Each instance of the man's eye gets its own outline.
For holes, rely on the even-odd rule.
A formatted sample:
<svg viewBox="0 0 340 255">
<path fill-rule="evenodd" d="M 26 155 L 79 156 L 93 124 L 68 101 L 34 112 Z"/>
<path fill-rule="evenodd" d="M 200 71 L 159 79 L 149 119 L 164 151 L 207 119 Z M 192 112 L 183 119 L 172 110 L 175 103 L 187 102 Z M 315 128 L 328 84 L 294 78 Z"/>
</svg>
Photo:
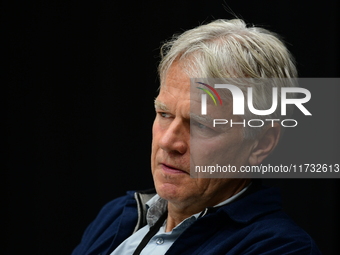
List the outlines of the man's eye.
<svg viewBox="0 0 340 255">
<path fill-rule="evenodd" d="M 190 120 L 192 121 L 189 123 L 193 126 L 191 127 L 194 127 L 200 130 L 205 130 L 210 129 L 209 127 L 199 122 L 195 121 Z"/>
<path fill-rule="evenodd" d="M 218 133 L 209 125 L 205 125 L 197 121 L 195 121 L 191 120 L 190 125 L 191 135 L 194 137 L 207 137 L 205 138 L 216 136 Z"/>
<path fill-rule="evenodd" d="M 166 118 L 168 118 L 172 116 L 168 113 L 164 112 L 160 112 L 158 113 L 161 117 Z"/>
<path fill-rule="evenodd" d="M 198 122 L 194 124 L 200 129 L 207 129 L 208 127 Z"/>
</svg>

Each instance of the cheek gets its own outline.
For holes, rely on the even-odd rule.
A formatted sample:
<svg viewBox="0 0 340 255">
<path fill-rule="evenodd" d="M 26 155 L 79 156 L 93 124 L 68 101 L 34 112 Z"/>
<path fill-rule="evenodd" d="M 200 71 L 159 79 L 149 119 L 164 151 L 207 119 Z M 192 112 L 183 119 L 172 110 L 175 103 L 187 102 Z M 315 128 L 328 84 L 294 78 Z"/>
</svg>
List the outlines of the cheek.
<svg viewBox="0 0 340 255">
<path fill-rule="evenodd" d="M 191 151 L 191 158 L 192 156 L 191 162 L 194 162 L 195 165 L 201 165 L 203 166 L 214 165 L 217 163 L 221 165 L 238 164 L 236 159 L 240 156 L 242 144 L 241 139 L 236 138 L 232 136 L 222 136 L 215 139 L 205 140 L 203 139 L 192 144 Z"/>
<path fill-rule="evenodd" d="M 151 163 L 152 171 L 153 171 L 157 149 L 157 140 L 156 136 L 157 132 L 156 124 L 154 121 L 152 128 L 152 141 L 151 148 L 152 146 L 151 151 Z"/>
<path fill-rule="evenodd" d="M 212 157 L 212 155 L 217 156 L 223 154 L 224 154 L 234 147 L 234 144 L 230 141 L 227 143 L 223 141 L 227 138 L 221 137 L 216 137 L 216 139 L 195 139 L 195 141 L 191 142 L 191 150 L 192 154 L 196 154 L 202 157 Z"/>
<path fill-rule="evenodd" d="M 156 121 L 155 121 L 152 128 L 152 152 L 153 154 L 155 149 L 156 151 L 158 147 L 158 142 L 161 136 L 160 128 Z"/>
</svg>

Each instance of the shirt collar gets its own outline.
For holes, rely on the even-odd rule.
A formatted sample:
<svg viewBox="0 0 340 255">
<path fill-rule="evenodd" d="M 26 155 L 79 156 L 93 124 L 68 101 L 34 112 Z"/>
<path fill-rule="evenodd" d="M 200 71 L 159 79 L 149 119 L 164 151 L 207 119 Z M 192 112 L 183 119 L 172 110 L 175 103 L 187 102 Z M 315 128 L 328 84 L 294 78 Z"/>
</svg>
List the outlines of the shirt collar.
<svg viewBox="0 0 340 255">
<path fill-rule="evenodd" d="M 157 193 L 156 195 L 152 197 L 149 201 L 146 202 L 147 210 L 146 218 L 147 222 L 150 227 L 154 225 L 157 221 L 167 209 L 167 201 L 159 196 Z"/>
</svg>

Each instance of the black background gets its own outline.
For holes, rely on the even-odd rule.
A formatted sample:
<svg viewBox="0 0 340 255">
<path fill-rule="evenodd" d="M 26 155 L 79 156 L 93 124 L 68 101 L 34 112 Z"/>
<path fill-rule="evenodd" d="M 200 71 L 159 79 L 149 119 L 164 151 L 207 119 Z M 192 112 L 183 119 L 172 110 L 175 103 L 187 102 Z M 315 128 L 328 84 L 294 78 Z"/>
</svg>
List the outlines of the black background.
<svg viewBox="0 0 340 255">
<path fill-rule="evenodd" d="M 151 128 L 154 116 L 153 103 L 158 87 L 157 68 L 159 48 L 162 42 L 174 34 L 218 18 L 232 19 L 231 10 L 247 22 L 262 26 L 282 35 L 297 61 L 300 77 L 339 77 L 339 27 L 337 23 L 339 6 L 332 0 L 319 2 L 311 1 L 141 1 L 106 1 L 8 1 L 2 3 L 3 34 L 4 72 L 9 81 L 5 83 L 7 91 L 5 130 L 6 147 L 4 155 L 6 160 L 5 179 L 5 207 L 7 212 L 5 234 L 5 249 L 10 254 L 69 254 L 79 241 L 84 230 L 105 203 L 131 189 L 143 189 L 153 186 L 150 171 Z M 267 184 L 281 187 L 285 209 L 300 226 L 310 233 L 325 254 L 338 254 L 338 230 L 339 180 L 286 179 L 282 180 L 265 180 Z M 306 142 L 315 147 L 312 136 L 323 136 L 316 131 Z M 330 148 L 318 148 L 325 151 Z"/>
</svg>

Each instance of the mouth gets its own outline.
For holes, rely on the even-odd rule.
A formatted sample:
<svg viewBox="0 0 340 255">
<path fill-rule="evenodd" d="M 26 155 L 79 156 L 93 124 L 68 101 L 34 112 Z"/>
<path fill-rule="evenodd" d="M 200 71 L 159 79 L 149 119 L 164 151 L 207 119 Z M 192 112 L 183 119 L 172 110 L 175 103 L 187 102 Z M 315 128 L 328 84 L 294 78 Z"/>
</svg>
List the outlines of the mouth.
<svg viewBox="0 0 340 255">
<path fill-rule="evenodd" d="M 167 173 L 172 174 L 188 174 L 187 172 L 177 168 L 171 165 L 166 164 L 162 163 L 161 164 L 162 170 Z"/>
</svg>

